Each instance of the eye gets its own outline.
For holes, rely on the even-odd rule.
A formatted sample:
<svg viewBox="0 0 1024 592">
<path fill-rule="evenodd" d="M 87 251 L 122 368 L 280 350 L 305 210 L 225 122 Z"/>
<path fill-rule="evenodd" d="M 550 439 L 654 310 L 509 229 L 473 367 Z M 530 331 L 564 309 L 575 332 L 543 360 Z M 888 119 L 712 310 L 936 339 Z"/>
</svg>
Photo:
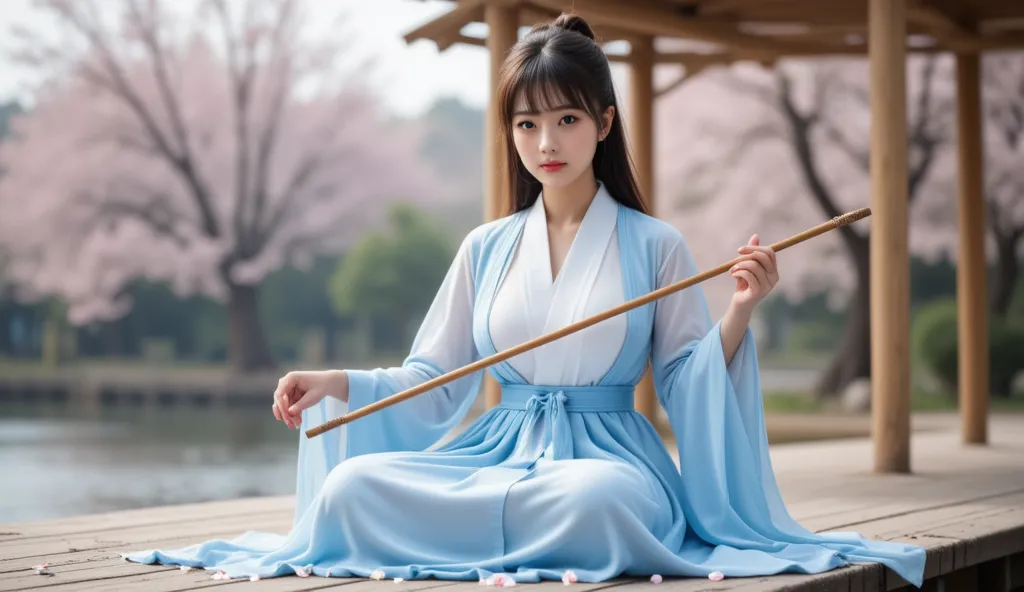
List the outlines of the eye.
<svg viewBox="0 0 1024 592">
<path fill-rule="evenodd" d="M 522 129 L 530 129 L 533 127 L 533 123 L 531 121 L 525 120 L 516 124 L 516 126 Z"/>
<path fill-rule="evenodd" d="M 576 121 L 576 117 L 573 115 L 564 115 L 561 121 L 563 123 L 570 124 Z"/>
</svg>

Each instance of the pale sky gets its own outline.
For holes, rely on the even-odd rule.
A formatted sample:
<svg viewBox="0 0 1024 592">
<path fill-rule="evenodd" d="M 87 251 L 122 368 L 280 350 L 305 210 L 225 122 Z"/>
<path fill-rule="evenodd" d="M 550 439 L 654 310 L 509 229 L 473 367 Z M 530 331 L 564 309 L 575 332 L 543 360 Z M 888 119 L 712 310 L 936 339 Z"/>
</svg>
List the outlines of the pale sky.
<svg viewBox="0 0 1024 592">
<path fill-rule="evenodd" d="M 348 11 L 361 32 L 360 49 L 376 56 L 379 61 L 376 87 L 389 108 L 399 115 L 415 115 L 428 107 L 439 97 L 454 96 L 473 106 L 484 107 L 488 85 L 488 61 L 486 51 L 483 47 L 455 46 L 440 54 L 432 41 L 421 40 L 409 45 L 402 38 L 404 34 L 438 15 L 450 10 L 453 3 L 441 0 L 315 0 L 306 4 L 310 20 L 319 23 L 329 23 L 342 10 Z M 0 0 L 0 40 L 7 38 L 11 27 L 17 25 L 47 32 L 55 31 L 48 17 L 43 17 L 32 5 L 34 0 Z M 30 90 L 34 80 L 30 72 L 14 66 L 5 54 L 10 45 L 0 41 L 0 102 L 25 96 Z M 480 33 L 466 30 L 475 35 Z"/>
</svg>

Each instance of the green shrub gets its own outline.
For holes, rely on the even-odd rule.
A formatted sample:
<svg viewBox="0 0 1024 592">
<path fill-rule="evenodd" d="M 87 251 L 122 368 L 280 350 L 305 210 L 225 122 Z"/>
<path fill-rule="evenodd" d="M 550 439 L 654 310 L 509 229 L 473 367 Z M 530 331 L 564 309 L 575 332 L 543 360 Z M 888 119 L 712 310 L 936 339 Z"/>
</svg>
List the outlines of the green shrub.
<svg viewBox="0 0 1024 592">
<path fill-rule="evenodd" d="M 955 392 L 958 387 L 958 338 L 956 301 L 952 299 L 941 299 L 924 306 L 916 316 L 912 329 L 912 347 L 915 354 L 946 388 Z M 1024 322 L 1018 319 L 992 318 L 989 325 L 989 375 L 991 393 L 1002 396 L 1010 395 L 1013 377 L 1019 372 L 1024 371 Z"/>
</svg>

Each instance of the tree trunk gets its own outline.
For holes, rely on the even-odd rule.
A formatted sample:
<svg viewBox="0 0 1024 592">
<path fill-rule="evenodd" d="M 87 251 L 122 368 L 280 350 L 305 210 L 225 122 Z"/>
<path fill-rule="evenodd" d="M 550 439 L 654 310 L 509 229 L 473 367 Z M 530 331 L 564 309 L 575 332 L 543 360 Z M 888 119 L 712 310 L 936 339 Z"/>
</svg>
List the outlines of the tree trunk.
<svg viewBox="0 0 1024 592">
<path fill-rule="evenodd" d="M 258 290 L 255 286 L 238 285 L 228 282 L 229 298 L 227 307 L 228 325 L 227 353 L 230 367 L 237 371 L 248 371 L 273 368 L 275 365 L 266 342 L 258 313 Z"/>
<path fill-rule="evenodd" d="M 1016 257 L 1017 237 L 1004 237 L 997 237 L 997 253 L 996 272 L 994 278 L 992 290 L 991 309 L 993 314 L 997 316 L 1005 316 L 1013 297 L 1019 273 L 1018 263 Z"/>
<path fill-rule="evenodd" d="M 855 263 L 855 271 L 857 278 L 853 296 L 849 306 L 847 323 L 841 344 L 826 370 L 821 375 L 815 388 L 815 394 L 820 398 L 840 395 L 847 385 L 857 379 L 870 377 L 871 367 L 870 294 L 869 251 L 867 241 L 850 249 Z"/>
</svg>

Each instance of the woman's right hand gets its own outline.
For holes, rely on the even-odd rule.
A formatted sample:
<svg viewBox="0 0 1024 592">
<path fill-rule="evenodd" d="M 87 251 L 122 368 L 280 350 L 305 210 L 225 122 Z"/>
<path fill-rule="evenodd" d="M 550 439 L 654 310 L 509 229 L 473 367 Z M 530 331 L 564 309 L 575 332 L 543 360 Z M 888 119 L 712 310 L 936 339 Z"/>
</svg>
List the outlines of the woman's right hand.
<svg viewBox="0 0 1024 592">
<path fill-rule="evenodd" d="M 348 377 L 344 370 L 326 370 L 324 371 L 297 371 L 289 372 L 280 379 L 274 395 L 273 412 L 275 417 L 294 429 L 301 425 L 301 411 L 319 403 L 328 394 L 344 401 L 348 401 Z"/>
</svg>

